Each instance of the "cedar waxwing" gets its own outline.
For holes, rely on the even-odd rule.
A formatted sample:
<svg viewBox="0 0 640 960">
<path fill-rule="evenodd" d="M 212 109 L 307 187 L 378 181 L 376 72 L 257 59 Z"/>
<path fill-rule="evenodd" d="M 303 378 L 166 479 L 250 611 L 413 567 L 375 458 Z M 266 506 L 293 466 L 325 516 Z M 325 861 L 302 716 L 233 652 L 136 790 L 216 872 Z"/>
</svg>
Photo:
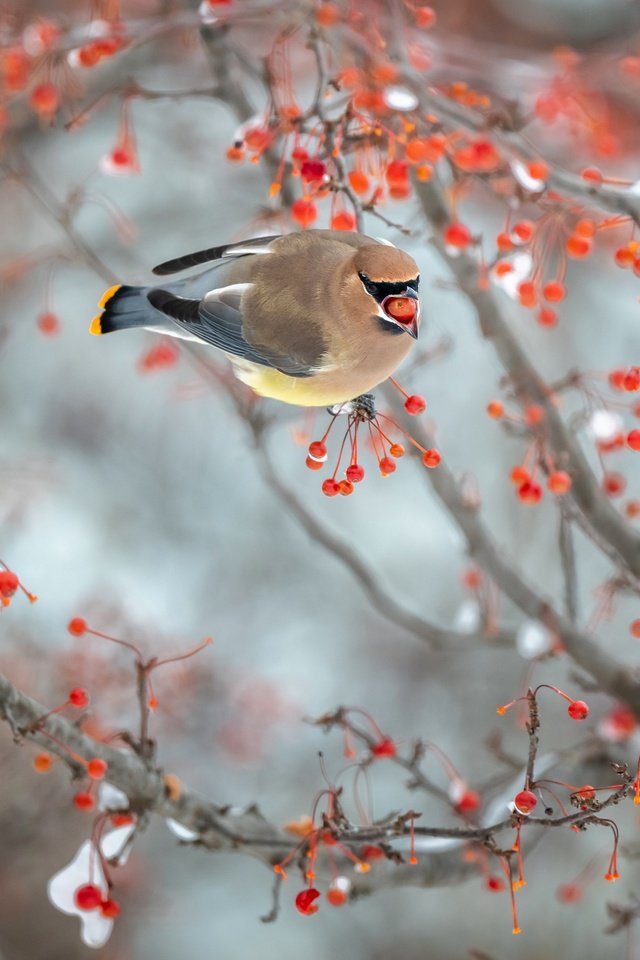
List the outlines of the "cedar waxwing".
<svg viewBox="0 0 640 960">
<path fill-rule="evenodd" d="M 213 265 L 195 277 L 154 287 L 114 286 L 99 301 L 104 312 L 93 319 L 90 330 L 96 335 L 137 327 L 215 345 L 230 359 L 236 376 L 260 395 L 303 406 L 333 406 L 365 394 L 390 376 L 408 353 L 419 332 L 418 268 L 412 257 L 392 245 L 357 233 L 310 230 L 289 235 L 266 237 L 200 251 L 161 264 L 152 271 L 162 277 L 203 263 Z"/>
</svg>

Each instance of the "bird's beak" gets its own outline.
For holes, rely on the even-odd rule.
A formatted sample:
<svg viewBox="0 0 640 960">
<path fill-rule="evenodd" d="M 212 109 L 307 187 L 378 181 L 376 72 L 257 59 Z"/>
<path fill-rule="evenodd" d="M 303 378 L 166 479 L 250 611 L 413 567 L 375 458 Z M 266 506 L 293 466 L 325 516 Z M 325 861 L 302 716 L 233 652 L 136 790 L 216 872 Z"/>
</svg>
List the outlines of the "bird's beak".
<svg viewBox="0 0 640 960">
<path fill-rule="evenodd" d="M 416 310 L 415 315 L 410 322 L 402 324 L 402 328 L 416 341 L 418 337 L 420 313 L 420 309 L 419 296 L 416 290 L 411 287 L 407 287 L 402 295 L 416 301 Z"/>
</svg>

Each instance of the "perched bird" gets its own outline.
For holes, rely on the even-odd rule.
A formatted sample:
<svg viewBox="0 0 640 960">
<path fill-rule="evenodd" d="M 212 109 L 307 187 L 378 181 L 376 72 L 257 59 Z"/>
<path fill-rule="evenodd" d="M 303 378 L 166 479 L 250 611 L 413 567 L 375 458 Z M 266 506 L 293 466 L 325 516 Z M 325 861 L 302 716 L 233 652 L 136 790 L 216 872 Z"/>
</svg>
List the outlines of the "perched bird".
<svg viewBox="0 0 640 960">
<path fill-rule="evenodd" d="M 160 277 L 208 263 L 207 269 L 196 276 L 155 287 L 116 286 L 107 290 L 99 304 L 104 311 L 93 319 L 90 330 L 97 335 L 137 327 L 217 346 L 231 361 L 235 375 L 260 395 L 303 406 L 329 406 L 351 400 L 369 391 L 390 376 L 409 351 L 418 334 L 420 309 L 418 295 L 419 276 L 417 265 L 409 255 L 390 244 L 360 234 L 321 230 L 313 230 L 282 236 L 272 236 L 207 249 L 163 263 L 152 271 Z"/>
</svg>

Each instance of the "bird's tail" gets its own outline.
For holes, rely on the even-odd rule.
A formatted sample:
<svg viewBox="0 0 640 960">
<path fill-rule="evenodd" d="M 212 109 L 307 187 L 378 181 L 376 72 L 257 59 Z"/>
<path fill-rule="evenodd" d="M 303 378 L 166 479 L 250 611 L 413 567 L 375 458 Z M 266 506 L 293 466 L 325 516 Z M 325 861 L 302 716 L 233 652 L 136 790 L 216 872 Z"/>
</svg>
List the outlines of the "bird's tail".
<svg viewBox="0 0 640 960">
<path fill-rule="evenodd" d="M 154 312 L 146 296 L 146 288 L 121 285 L 116 285 L 109 288 L 103 295 L 98 305 L 103 310 L 93 318 L 90 327 L 90 332 L 94 335 L 100 335 L 120 330 L 149 325 Z"/>
</svg>

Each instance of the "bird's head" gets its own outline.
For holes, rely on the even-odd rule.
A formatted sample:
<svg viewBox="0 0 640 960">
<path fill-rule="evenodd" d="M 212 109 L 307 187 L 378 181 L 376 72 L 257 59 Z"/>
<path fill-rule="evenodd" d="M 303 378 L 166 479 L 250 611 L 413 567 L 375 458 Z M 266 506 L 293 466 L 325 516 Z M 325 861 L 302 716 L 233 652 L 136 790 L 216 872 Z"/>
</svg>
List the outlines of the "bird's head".
<svg viewBox="0 0 640 960">
<path fill-rule="evenodd" d="M 378 243 L 361 247 L 357 252 L 355 258 L 355 266 L 359 280 L 365 293 L 371 300 L 372 312 L 384 330 L 390 333 L 408 333 L 412 338 L 417 339 L 420 319 L 420 307 L 418 290 L 419 282 L 419 274 L 417 264 L 409 255 L 394 246 Z"/>
</svg>

